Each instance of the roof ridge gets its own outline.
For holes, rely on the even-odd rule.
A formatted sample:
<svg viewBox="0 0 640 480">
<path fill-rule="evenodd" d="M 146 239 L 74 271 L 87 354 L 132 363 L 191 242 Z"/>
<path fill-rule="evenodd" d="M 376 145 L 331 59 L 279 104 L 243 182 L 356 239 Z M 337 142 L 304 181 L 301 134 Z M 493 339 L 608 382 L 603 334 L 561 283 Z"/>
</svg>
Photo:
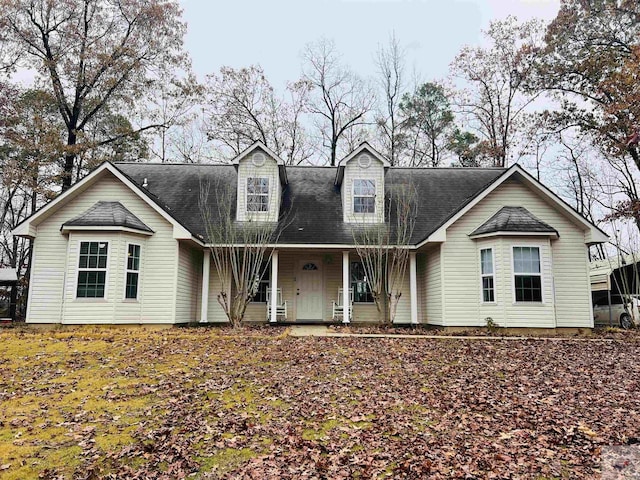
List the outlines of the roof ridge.
<svg viewBox="0 0 640 480">
<path fill-rule="evenodd" d="M 144 162 L 124 161 L 122 162 L 113 162 L 114 166 L 122 165 L 167 166 L 212 167 L 228 166 L 233 167 L 228 161 L 216 163 L 197 163 L 187 162 L 183 163 L 177 162 Z M 507 167 L 454 167 L 450 166 L 446 167 L 396 166 L 390 166 L 390 170 L 407 170 L 430 171 L 443 170 L 466 171 L 506 171 Z M 309 168 L 338 169 L 338 166 L 324 165 L 285 165 L 286 168 L 299 168 L 304 169 Z"/>
</svg>

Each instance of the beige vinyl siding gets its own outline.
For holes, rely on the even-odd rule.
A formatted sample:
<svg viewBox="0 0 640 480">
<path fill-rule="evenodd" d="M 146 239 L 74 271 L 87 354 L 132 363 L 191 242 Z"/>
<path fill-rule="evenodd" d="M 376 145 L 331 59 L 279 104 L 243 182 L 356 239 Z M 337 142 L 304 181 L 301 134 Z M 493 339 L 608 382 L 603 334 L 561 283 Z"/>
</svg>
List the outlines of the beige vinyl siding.
<svg viewBox="0 0 640 480">
<path fill-rule="evenodd" d="M 32 282 L 27 323 L 60 323 L 64 304 L 65 318 L 63 323 L 110 323 L 136 317 L 143 323 L 172 323 L 174 312 L 175 275 L 178 243 L 173 237 L 173 227 L 133 192 L 106 170 L 99 180 L 91 187 L 50 215 L 38 225 L 34 246 Z M 101 200 L 106 201 L 118 201 L 149 226 L 155 233 L 151 237 L 133 235 L 134 238 L 144 239 L 143 246 L 141 273 L 144 280 L 141 286 L 140 303 L 137 307 L 121 305 L 116 309 L 116 303 L 124 304 L 124 250 L 126 242 L 131 236 L 113 232 L 95 232 L 71 233 L 72 241 L 60 232 L 61 225 L 66 221 L 79 215 Z M 77 241 L 80 237 L 95 241 L 106 240 L 115 242 L 109 249 L 109 279 L 108 294 L 109 308 L 98 301 L 75 300 L 77 259 Z M 139 314 L 132 310 L 140 308 Z"/>
<path fill-rule="evenodd" d="M 507 326 L 505 321 L 507 316 L 507 305 L 514 300 L 508 296 L 513 293 L 509 286 L 512 282 L 511 275 L 511 260 L 509 256 L 510 246 L 498 238 L 494 239 L 488 239 L 478 240 L 476 244 L 476 259 L 475 270 L 476 286 L 478 298 L 478 310 L 477 319 L 475 313 L 472 319 L 482 326 L 486 326 L 487 321 L 486 319 L 490 317 L 496 325 L 503 327 Z M 480 257 L 480 249 L 492 248 L 493 252 L 494 286 L 494 302 L 483 302 Z"/>
<path fill-rule="evenodd" d="M 217 299 L 222 290 L 222 283 L 219 275 L 215 268 L 215 263 L 211 258 L 210 269 L 209 288 L 207 322 L 214 323 L 224 323 L 229 321 L 222 306 Z M 201 317 L 199 313 L 197 317 Z"/>
<path fill-rule="evenodd" d="M 292 320 L 296 318 L 295 304 L 296 292 L 296 288 L 294 280 L 295 276 L 295 271 L 297 258 L 294 252 L 280 251 L 278 261 L 279 274 L 278 277 L 278 286 L 281 290 L 283 300 L 287 302 L 288 317 L 287 320 Z"/>
<path fill-rule="evenodd" d="M 33 241 L 33 249 L 32 266 L 26 323 L 61 323 L 63 299 L 64 282 L 66 270 L 67 248 L 68 244 L 67 238 L 61 235 L 59 231 L 44 231 Z"/>
<path fill-rule="evenodd" d="M 426 250 L 426 263 L 423 281 L 419 283 L 419 287 L 424 291 L 424 312 L 426 323 L 436 325 L 443 325 L 443 303 L 442 280 L 441 249 L 441 245 L 436 245 Z"/>
<path fill-rule="evenodd" d="M 277 221 L 280 207 L 281 189 L 277 161 L 259 148 L 257 150 L 241 160 L 238 166 L 237 209 L 237 214 L 236 216 L 239 221 L 245 221 L 251 219 L 266 221 Z M 257 177 L 269 179 L 269 212 L 247 212 L 247 179 Z M 264 164 L 259 167 L 255 166 L 252 162 L 252 157 L 256 152 L 263 153 L 266 159 Z"/>
<path fill-rule="evenodd" d="M 144 288 L 147 282 L 145 282 L 144 269 L 146 254 L 146 238 L 139 235 L 125 233 L 121 233 L 118 247 L 121 251 L 116 262 L 116 271 L 115 276 L 117 297 L 114 298 L 114 323 L 126 324 L 139 323 L 141 319 L 142 307 L 142 300 L 144 297 Z M 129 244 L 135 244 L 140 246 L 140 268 L 138 274 L 138 299 L 125 299 L 126 275 L 126 267 Z M 65 305 L 71 305 L 70 301 Z"/>
<path fill-rule="evenodd" d="M 393 323 L 402 324 L 406 324 L 411 323 L 411 305 L 410 298 L 411 294 L 410 289 L 410 283 L 409 266 L 407 261 L 406 271 L 404 277 L 400 283 L 401 296 L 396 309 L 396 315 Z"/>
<path fill-rule="evenodd" d="M 552 241 L 552 266 L 554 274 L 556 321 L 556 327 L 582 327 L 593 328 L 593 317 L 589 279 L 588 248 L 584 243 L 584 232 L 577 229 L 563 228 L 560 239 Z"/>
<path fill-rule="evenodd" d="M 325 260 L 324 264 L 325 274 L 324 286 L 325 292 L 324 315 L 324 320 L 332 320 L 333 306 L 333 302 L 341 303 L 338 298 L 338 289 L 342 287 L 342 252 L 337 252 L 325 255 Z"/>
<path fill-rule="evenodd" d="M 181 243 L 179 247 L 179 254 L 178 271 L 176 287 L 176 323 L 196 322 L 199 317 L 201 290 L 202 262 L 202 252 L 187 245 Z"/>
<path fill-rule="evenodd" d="M 491 316 L 496 323 L 514 327 L 547 327 L 562 326 L 589 327 L 592 323 L 590 316 L 590 295 L 586 278 L 586 249 L 583 229 L 516 179 L 510 179 L 496 189 L 447 230 L 447 239 L 442 248 L 443 273 L 444 282 L 443 301 L 446 306 L 444 316 L 445 326 L 484 326 L 486 316 Z M 521 237 L 505 236 L 492 239 L 472 240 L 467 235 L 504 206 L 523 206 L 534 215 L 555 228 L 561 237 L 551 241 L 537 237 Z M 513 294 L 512 245 L 540 246 L 542 259 L 544 300 L 542 304 L 515 303 Z M 479 245 L 494 245 L 496 249 L 497 282 L 496 293 L 502 308 L 480 305 Z"/>
<path fill-rule="evenodd" d="M 367 168 L 363 168 L 359 165 L 358 160 L 365 153 L 361 153 L 345 164 L 343 181 L 341 186 L 343 203 L 343 218 L 344 222 L 356 223 L 361 222 L 369 223 L 374 222 L 382 222 L 384 218 L 384 167 L 381 161 L 374 158 L 371 154 L 367 154 L 371 159 L 371 165 Z M 355 179 L 359 179 L 374 180 L 376 187 L 375 210 L 375 214 L 354 214 L 353 209 L 353 188 Z"/>
<path fill-rule="evenodd" d="M 423 253 L 417 253 L 416 258 L 416 267 L 418 295 L 418 323 L 425 323 L 426 311 L 426 289 L 423 287 L 426 283 L 426 255 Z"/>
</svg>

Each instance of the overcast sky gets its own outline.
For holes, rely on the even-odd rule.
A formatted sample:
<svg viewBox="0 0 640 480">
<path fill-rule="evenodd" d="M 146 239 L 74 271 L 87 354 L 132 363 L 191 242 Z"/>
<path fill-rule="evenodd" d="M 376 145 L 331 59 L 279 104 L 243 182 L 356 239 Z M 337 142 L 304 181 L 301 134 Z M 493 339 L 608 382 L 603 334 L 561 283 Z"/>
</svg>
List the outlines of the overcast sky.
<svg viewBox="0 0 640 480">
<path fill-rule="evenodd" d="M 323 36 L 334 40 L 346 63 L 363 76 L 374 74 L 373 56 L 379 44 L 386 43 L 391 32 L 395 32 L 399 40 L 408 50 L 408 65 L 419 72 L 424 80 L 438 79 L 446 76 L 449 64 L 463 45 L 481 43 L 481 30 L 486 28 L 491 20 L 513 15 L 522 20 L 536 17 L 549 20 L 555 17 L 559 7 L 559 0 L 211 0 L 182 0 L 184 18 L 188 24 L 186 47 L 192 57 L 195 71 L 200 79 L 224 66 L 241 67 L 260 63 L 273 85 L 280 88 L 288 81 L 297 79 L 300 74 L 300 53 L 304 45 Z"/>
</svg>

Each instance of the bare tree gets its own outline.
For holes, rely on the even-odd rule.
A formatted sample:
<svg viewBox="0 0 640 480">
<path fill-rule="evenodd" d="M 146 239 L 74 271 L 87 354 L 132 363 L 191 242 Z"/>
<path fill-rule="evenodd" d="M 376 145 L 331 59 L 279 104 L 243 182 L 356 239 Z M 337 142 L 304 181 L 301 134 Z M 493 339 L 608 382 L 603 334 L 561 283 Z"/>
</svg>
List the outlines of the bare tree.
<svg viewBox="0 0 640 480">
<path fill-rule="evenodd" d="M 143 108 L 143 115 L 147 123 L 160 125 L 157 129 L 153 130 L 150 136 L 151 140 L 149 148 L 152 157 L 157 159 L 164 163 L 170 161 L 181 161 L 180 151 L 176 151 L 178 139 L 183 136 L 183 129 L 187 128 L 190 123 L 196 120 L 198 106 L 203 100 L 204 90 L 195 77 L 194 73 L 188 73 L 180 79 L 167 69 L 163 68 L 157 72 L 157 86 L 156 93 Z"/>
<path fill-rule="evenodd" d="M 374 92 L 362 79 L 341 63 L 340 57 L 332 40 L 322 39 L 317 42 L 306 45 L 304 55 L 303 77 L 314 87 L 309 102 L 309 110 L 315 116 L 324 145 L 329 148 L 328 159 L 331 166 L 335 166 L 341 141 L 345 135 L 349 131 L 368 124 L 366 116 L 374 104 Z"/>
<path fill-rule="evenodd" d="M 206 242 L 210 245 L 205 255 L 211 255 L 215 269 L 219 277 L 221 286 L 217 298 L 231 324 L 235 328 L 242 324 L 247 306 L 258 290 L 260 280 L 265 274 L 282 231 L 290 222 L 290 218 L 285 212 L 278 222 L 268 222 L 253 220 L 242 222 L 236 222 L 234 216 L 236 198 L 229 186 L 221 183 L 215 185 L 213 198 L 211 194 L 211 184 L 202 182 L 200 188 L 199 209 L 203 218 L 207 236 Z"/>
<path fill-rule="evenodd" d="M 392 166 L 398 164 L 400 154 L 404 144 L 404 137 L 400 115 L 400 107 L 402 96 L 404 92 L 405 52 L 394 33 L 390 36 L 387 46 L 379 46 L 375 59 L 378 74 L 377 79 L 382 93 L 376 117 L 376 121 L 382 144 L 382 149 Z"/>
<path fill-rule="evenodd" d="M 394 322 L 398 305 L 403 293 L 402 289 L 406 274 L 410 253 L 409 245 L 415 227 L 418 201 L 417 190 L 412 183 L 390 186 L 386 201 L 385 218 L 383 222 L 373 223 L 363 221 L 355 223 L 352 229 L 352 235 L 357 253 L 361 260 L 366 277 L 367 284 L 370 289 L 379 313 L 383 315 L 384 322 L 390 325 Z"/>
<path fill-rule="evenodd" d="M 0 28 L 3 32 L 5 46 L 20 54 L 19 66 L 35 69 L 46 87 L 53 95 L 66 132 L 66 145 L 61 188 L 66 189 L 71 185 L 74 166 L 78 154 L 85 146 L 82 141 L 85 127 L 106 108 L 130 109 L 137 100 L 154 89 L 148 73 L 160 65 L 180 65 L 184 59 L 182 41 L 186 26 L 180 19 L 181 12 L 177 2 L 160 0 L 83 0 L 79 1 L 23 0 L 0 0 Z M 126 135 L 159 127 L 151 123 L 136 129 Z M 100 139 L 98 146 L 120 140 L 121 136 Z"/>
<path fill-rule="evenodd" d="M 519 24 L 514 16 L 506 19 L 492 22 L 485 35 L 491 44 L 488 48 L 476 47 L 464 47 L 451 65 L 452 75 L 463 80 L 468 86 L 460 91 L 456 102 L 464 119 L 480 138 L 486 155 L 493 159 L 494 166 L 506 167 L 510 161 L 522 127 L 521 119 L 527 108 L 537 98 L 537 93 L 528 93 L 525 88 L 526 82 L 533 74 L 535 62 L 542 36 L 542 24 L 538 19 Z"/>
<path fill-rule="evenodd" d="M 205 110 L 208 118 L 209 136 L 222 150 L 227 157 L 233 157 L 258 140 L 262 142 L 285 160 L 287 164 L 298 164 L 307 160 L 312 154 L 303 123 L 303 116 L 306 112 L 307 96 L 311 86 L 305 80 L 288 84 L 286 96 L 282 97 L 275 93 L 262 68 L 258 64 L 246 68 L 236 69 L 228 67 L 221 68 L 220 73 L 209 75 L 207 79 L 207 97 Z"/>
</svg>

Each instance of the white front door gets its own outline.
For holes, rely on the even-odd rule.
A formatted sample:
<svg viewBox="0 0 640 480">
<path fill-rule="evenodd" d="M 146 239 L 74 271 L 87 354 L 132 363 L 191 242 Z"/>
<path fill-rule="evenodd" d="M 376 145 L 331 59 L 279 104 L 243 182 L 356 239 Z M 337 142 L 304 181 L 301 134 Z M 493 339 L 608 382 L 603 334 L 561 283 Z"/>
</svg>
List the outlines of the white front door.
<svg viewBox="0 0 640 480">
<path fill-rule="evenodd" d="M 296 286 L 297 290 L 296 315 L 298 320 L 323 320 L 323 277 L 321 268 L 323 264 L 317 259 L 311 259 L 302 261 L 298 265 L 298 270 L 296 274 Z"/>
</svg>

